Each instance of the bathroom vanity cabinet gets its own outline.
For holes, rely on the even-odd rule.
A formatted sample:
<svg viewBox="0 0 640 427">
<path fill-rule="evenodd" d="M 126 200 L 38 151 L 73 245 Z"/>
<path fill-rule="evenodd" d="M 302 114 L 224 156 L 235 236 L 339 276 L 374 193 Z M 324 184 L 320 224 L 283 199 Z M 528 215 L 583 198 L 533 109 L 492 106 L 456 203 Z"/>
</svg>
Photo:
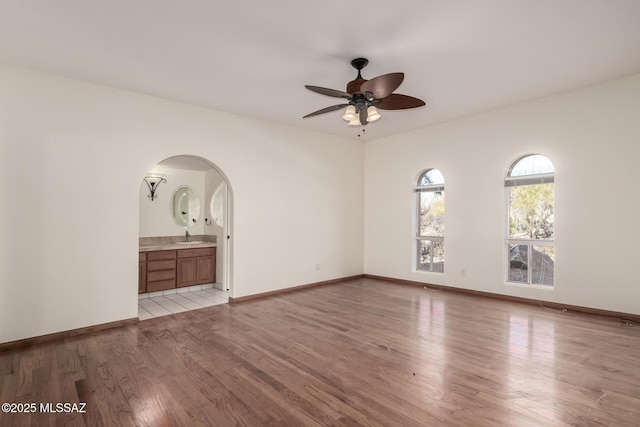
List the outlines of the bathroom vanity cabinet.
<svg viewBox="0 0 640 427">
<path fill-rule="evenodd" d="M 140 252 L 139 262 L 140 266 L 139 275 L 139 293 L 146 293 L 215 282 L 216 247 L 205 247 L 197 248 Z"/>
<path fill-rule="evenodd" d="M 215 248 L 196 248 L 194 249 L 186 249 L 177 251 L 177 287 L 182 287 L 215 282 Z"/>
</svg>

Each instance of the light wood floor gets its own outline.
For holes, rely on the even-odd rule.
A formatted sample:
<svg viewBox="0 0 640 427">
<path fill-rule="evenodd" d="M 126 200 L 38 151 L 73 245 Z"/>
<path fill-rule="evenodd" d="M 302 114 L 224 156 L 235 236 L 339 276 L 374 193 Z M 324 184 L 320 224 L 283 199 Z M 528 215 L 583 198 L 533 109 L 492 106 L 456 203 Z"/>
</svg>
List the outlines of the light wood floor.
<svg viewBox="0 0 640 427">
<path fill-rule="evenodd" d="M 0 402 L 87 402 L 86 414 L 0 414 L 0 426 L 21 425 L 143 426 L 196 425 L 300 426 L 355 425 L 412 426 L 640 426 L 640 326 L 630 327 L 619 320 L 453 293 L 392 284 L 369 279 L 357 280 L 235 305 L 223 305 L 147 320 L 131 326 L 0 353 Z"/>
</svg>

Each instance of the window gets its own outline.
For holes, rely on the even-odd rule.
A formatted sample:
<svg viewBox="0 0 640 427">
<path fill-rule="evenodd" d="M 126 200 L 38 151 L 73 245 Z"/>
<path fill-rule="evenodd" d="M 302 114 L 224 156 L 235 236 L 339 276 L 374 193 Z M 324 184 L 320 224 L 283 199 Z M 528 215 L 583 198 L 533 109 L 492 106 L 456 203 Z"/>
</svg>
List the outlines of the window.
<svg viewBox="0 0 640 427">
<path fill-rule="evenodd" d="M 554 286 L 554 251 L 554 168 L 552 163 L 547 157 L 540 155 L 527 155 L 514 162 L 508 172 L 505 183 L 508 210 L 507 239 L 506 243 L 507 259 L 507 281 L 514 283 Z"/>
<path fill-rule="evenodd" d="M 419 176 L 415 190 L 417 211 L 416 216 L 417 220 L 416 233 L 416 270 L 444 273 L 444 217 L 445 213 L 444 184 L 444 177 L 438 169 L 428 169 Z"/>
</svg>

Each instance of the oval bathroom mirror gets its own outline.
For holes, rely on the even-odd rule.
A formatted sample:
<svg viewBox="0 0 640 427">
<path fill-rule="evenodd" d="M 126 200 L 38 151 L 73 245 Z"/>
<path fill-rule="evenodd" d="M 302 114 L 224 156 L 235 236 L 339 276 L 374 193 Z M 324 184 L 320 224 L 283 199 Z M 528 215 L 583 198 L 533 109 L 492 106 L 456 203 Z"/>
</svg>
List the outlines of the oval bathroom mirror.
<svg viewBox="0 0 640 427">
<path fill-rule="evenodd" d="M 187 186 L 181 186 L 176 189 L 173 194 L 171 207 L 173 220 L 179 226 L 187 228 L 195 225 L 200 213 L 200 202 L 198 197 L 194 190 Z"/>
</svg>

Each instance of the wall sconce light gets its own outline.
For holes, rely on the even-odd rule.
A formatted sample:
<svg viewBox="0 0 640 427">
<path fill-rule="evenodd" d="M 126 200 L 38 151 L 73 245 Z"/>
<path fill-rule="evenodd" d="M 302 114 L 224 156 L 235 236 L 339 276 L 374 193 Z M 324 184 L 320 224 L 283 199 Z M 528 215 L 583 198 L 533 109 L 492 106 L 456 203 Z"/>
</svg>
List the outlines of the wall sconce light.
<svg viewBox="0 0 640 427">
<path fill-rule="evenodd" d="M 147 196 L 153 201 L 157 197 L 155 193 L 159 184 L 163 182 L 167 182 L 163 175 L 157 174 L 149 174 L 145 176 L 144 180 L 147 185 L 149 189 L 150 194 Z"/>
</svg>

